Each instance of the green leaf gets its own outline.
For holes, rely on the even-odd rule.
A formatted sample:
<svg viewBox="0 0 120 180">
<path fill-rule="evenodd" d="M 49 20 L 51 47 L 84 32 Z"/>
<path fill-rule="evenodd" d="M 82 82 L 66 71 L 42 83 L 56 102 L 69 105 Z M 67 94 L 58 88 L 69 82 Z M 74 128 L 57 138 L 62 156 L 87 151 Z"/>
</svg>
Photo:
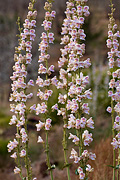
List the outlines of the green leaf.
<svg viewBox="0 0 120 180">
<path fill-rule="evenodd" d="M 114 168 L 117 169 L 119 169 L 120 167 L 120 165 L 118 165 Z"/>
<path fill-rule="evenodd" d="M 76 168 L 75 173 L 77 175 L 79 175 L 78 170 Z"/>
<path fill-rule="evenodd" d="M 72 163 L 67 163 L 69 164 L 65 164 L 63 167 L 63 169 L 72 165 Z"/>
<path fill-rule="evenodd" d="M 83 168 L 86 172 L 86 170 L 87 166 L 86 164 Z"/>
<path fill-rule="evenodd" d="M 56 169 L 54 168 L 56 167 L 54 163 L 51 167 L 51 169 Z"/>
<path fill-rule="evenodd" d="M 106 165 L 109 167 L 115 168 L 115 167 L 111 165 Z"/>
<path fill-rule="evenodd" d="M 113 166 L 111 165 L 107 165 L 108 167 L 112 167 L 114 169 L 119 169 L 120 167 L 120 165 Z"/>
<path fill-rule="evenodd" d="M 55 169 L 56 166 L 54 164 L 49 168 L 47 169 L 48 171 L 52 169 Z"/>
</svg>

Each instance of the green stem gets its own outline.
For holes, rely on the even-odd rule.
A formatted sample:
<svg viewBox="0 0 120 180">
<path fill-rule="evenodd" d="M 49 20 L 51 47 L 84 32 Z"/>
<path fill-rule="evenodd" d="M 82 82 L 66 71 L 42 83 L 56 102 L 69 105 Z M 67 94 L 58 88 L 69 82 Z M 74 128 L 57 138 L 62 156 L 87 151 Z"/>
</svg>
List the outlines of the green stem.
<svg viewBox="0 0 120 180">
<path fill-rule="evenodd" d="M 26 152 L 25 163 L 26 164 L 27 176 L 28 180 L 32 179 L 30 177 L 29 163 L 28 158 L 28 142 L 26 142 L 25 148 Z"/>
<path fill-rule="evenodd" d="M 82 154 L 81 139 L 81 136 L 80 129 L 78 129 L 76 130 L 77 136 L 79 139 L 79 146 L 78 144 L 79 148 L 79 156 L 83 155 Z"/>
<path fill-rule="evenodd" d="M 20 162 L 20 154 L 19 156 L 20 152 L 20 138 L 17 138 L 18 143 L 17 150 L 17 158 L 16 163 L 18 166 L 18 167 L 21 171 L 20 170 L 20 175 L 21 179 L 23 179 L 22 170 Z M 19 128 L 17 126 L 17 134 L 19 134 Z"/>
<path fill-rule="evenodd" d="M 70 174 L 69 163 L 68 165 L 67 151 L 67 131 L 66 127 L 64 127 L 63 128 L 63 144 L 64 158 L 65 167 L 67 168 L 67 176 L 68 180 L 71 180 Z M 67 78 L 66 76 L 67 82 L 66 92 L 67 96 L 65 104 L 65 109 L 66 119 L 64 119 L 64 125 L 66 126 L 67 123 L 68 125 L 68 118 L 67 120 L 68 116 L 68 111 L 66 106 L 67 104 L 67 100 L 69 99 L 68 92 L 69 88 L 68 87 L 68 72 L 67 74 Z M 69 58 L 67 55 L 68 61 L 69 64 Z"/>
<path fill-rule="evenodd" d="M 47 163 L 48 169 L 50 172 L 50 174 L 51 180 L 53 180 L 53 168 L 52 170 L 50 160 L 49 149 L 48 136 L 48 132 L 46 129 L 46 148 L 45 152 L 46 150 L 47 159 Z M 48 61 L 46 58 L 46 68 L 48 71 Z M 46 72 L 46 80 L 48 80 L 48 75 Z M 48 103 L 46 100 L 46 105 L 48 108 Z M 47 37 L 49 33 L 49 32 L 48 30 L 47 33 Z M 47 54 L 47 49 L 46 51 L 46 56 Z M 49 111 L 46 113 L 49 114 Z M 49 87 L 46 88 L 49 89 Z M 49 44 L 49 41 L 48 42 Z M 45 119 L 46 119 L 46 118 L 45 117 Z"/>
<path fill-rule="evenodd" d="M 110 24 L 112 27 L 112 31 L 114 34 L 114 28 L 113 27 L 115 23 L 115 19 L 114 21 L 113 15 L 115 10 L 113 7 L 113 5 L 112 0 L 110 0 L 111 14 L 109 14 L 109 20 Z M 111 105 L 112 111 L 111 115 L 112 119 L 112 137 L 115 138 L 114 122 L 114 106 L 112 98 L 111 99 Z M 113 151 L 113 166 L 115 167 L 116 165 L 115 155 L 116 155 L 114 148 Z M 114 168 L 113 169 L 113 180 L 115 180 L 115 168 Z M 114 89 L 112 89 L 112 93 L 114 93 Z"/>
<path fill-rule="evenodd" d="M 120 166 L 120 149 L 119 147 L 118 154 L 118 166 Z M 119 180 L 119 167 L 117 170 L 117 180 Z"/>
<path fill-rule="evenodd" d="M 67 135 L 66 128 L 64 128 L 63 131 L 63 145 L 64 155 L 65 165 L 67 169 L 67 174 L 68 180 L 71 180 L 70 176 L 70 172 L 68 163 L 67 154 Z"/>
<path fill-rule="evenodd" d="M 110 0 L 111 6 L 113 4 L 112 1 L 113 0 Z"/>
<path fill-rule="evenodd" d="M 49 149 L 48 136 L 48 131 L 46 129 L 46 147 L 47 161 L 47 165 L 50 172 L 51 180 L 53 180 L 53 172 L 51 167 L 49 153 Z"/>
<path fill-rule="evenodd" d="M 119 180 L 119 169 L 117 169 L 117 180 Z"/>
<path fill-rule="evenodd" d="M 31 180 L 32 178 L 31 167 L 29 158 L 28 153 L 28 141 L 27 139 L 25 146 L 26 155 L 25 158 L 25 163 L 27 174 L 27 176 L 28 180 Z M 28 135 L 27 124 L 27 113 L 25 116 L 25 130 L 27 135 Z"/>
<path fill-rule="evenodd" d="M 113 127 L 114 125 L 114 111 L 113 100 L 111 98 L 111 104 L 112 112 L 111 117 L 112 115 L 112 135 L 114 139 L 115 137 L 115 131 Z M 115 150 L 113 148 L 113 166 L 115 167 L 116 166 L 115 157 Z M 113 180 L 115 180 L 115 168 L 113 168 Z"/>
<path fill-rule="evenodd" d="M 80 139 L 79 148 L 80 149 L 79 152 L 79 156 L 81 156 L 83 151 L 83 147 L 82 136 L 82 130 L 81 127 L 78 131 L 77 129 L 78 133 L 77 131 L 78 135 L 79 139 Z M 79 107 L 78 116 L 79 120 L 81 117 L 81 112 L 80 114 L 81 111 L 80 104 L 79 102 Z M 80 67 L 79 69 L 79 75 L 78 73 L 80 79 Z"/>
</svg>

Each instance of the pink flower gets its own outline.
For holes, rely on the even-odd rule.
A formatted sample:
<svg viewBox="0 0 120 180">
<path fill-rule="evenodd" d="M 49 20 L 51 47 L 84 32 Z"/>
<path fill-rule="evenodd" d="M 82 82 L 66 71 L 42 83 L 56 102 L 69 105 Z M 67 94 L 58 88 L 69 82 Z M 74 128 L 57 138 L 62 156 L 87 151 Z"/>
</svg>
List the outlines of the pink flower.
<svg viewBox="0 0 120 180">
<path fill-rule="evenodd" d="M 72 142 L 75 142 L 73 143 L 78 144 L 79 140 L 79 138 L 75 135 L 74 135 L 71 133 L 69 133 L 70 135 L 68 139 L 73 139 Z"/>
<path fill-rule="evenodd" d="M 118 142 L 115 137 L 114 139 L 113 137 L 113 139 L 112 143 L 111 143 L 114 149 L 117 149 L 118 147 Z"/>
<path fill-rule="evenodd" d="M 46 74 L 47 70 L 43 65 L 44 64 L 40 64 L 39 67 L 38 73 L 41 74 Z"/>
<path fill-rule="evenodd" d="M 15 153 L 17 152 L 13 153 L 10 157 L 14 158 L 15 160 L 17 157 L 17 153 Z"/>
<path fill-rule="evenodd" d="M 26 156 L 26 152 L 23 148 L 23 150 L 21 150 L 20 155 L 20 157 L 25 157 Z"/>
<path fill-rule="evenodd" d="M 54 72 L 54 65 L 51 65 L 48 70 L 48 71 L 53 72 Z"/>
<path fill-rule="evenodd" d="M 84 172 L 83 174 L 83 169 L 80 167 L 79 166 L 78 171 L 80 180 L 83 179 L 84 180 L 85 176 Z"/>
<path fill-rule="evenodd" d="M 14 141 L 10 141 L 7 146 L 8 148 L 8 152 L 10 152 L 15 148 L 17 147 L 18 143 L 18 142 L 15 138 Z"/>
<path fill-rule="evenodd" d="M 93 170 L 93 168 L 91 168 L 91 165 L 87 164 L 86 171 L 88 172 L 92 172 Z"/>
<path fill-rule="evenodd" d="M 42 140 L 41 136 L 38 136 L 38 141 L 36 142 L 40 143 L 44 143 L 43 138 Z"/>
<path fill-rule="evenodd" d="M 88 103 L 83 103 L 82 108 L 82 110 L 85 112 L 83 113 L 89 114 L 89 110 Z"/>
<path fill-rule="evenodd" d="M 35 104 L 29 108 L 31 109 L 29 110 L 36 111 L 36 104 Z"/>
<path fill-rule="evenodd" d="M 45 125 L 45 123 L 44 123 L 40 121 L 39 120 L 39 124 L 36 124 L 37 130 L 38 131 L 40 131 Z"/>
<path fill-rule="evenodd" d="M 34 81 L 33 80 L 29 80 L 28 85 L 29 86 L 34 86 Z"/>
<path fill-rule="evenodd" d="M 45 129 L 46 130 L 50 130 L 52 120 L 49 118 L 47 120 L 46 118 Z"/>
<path fill-rule="evenodd" d="M 21 170 L 17 167 L 15 167 L 14 172 L 15 174 L 19 174 Z"/>
<path fill-rule="evenodd" d="M 112 112 L 112 108 L 109 106 L 107 109 L 107 110 L 110 114 Z"/>
<path fill-rule="evenodd" d="M 39 75 L 36 81 L 36 83 L 39 87 L 43 87 L 43 80 L 42 77 L 41 79 Z"/>
<path fill-rule="evenodd" d="M 83 134 L 82 135 L 83 141 L 84 139 L 84 143 L 85 147 L 87 144 L 89 147 L 89 142 L 90 144 L 93 140 L 92 135 L 92 133 L 89 134 L 88 130 L 85 130 Z"/>
<path fill-rule="evenodd" d="M 52 110 L 58 110 L 58 104 L 56 104 L 52 106 Z"/>
<path fill-rule="evenodd" d="M 15 124 L 16 124 L 17 120 L 17 119 L 16 115 L 13 115 L 9 123 L 10 125 Z"/>
<path fill-rule="evenodd" d="M 92 129 L 94 129 L 94 122 L 92 118 L 91 116 L 91 118 L 87 120 L 87 127 L 88 127 Z"/>
<path fill-rule="evenodd" d="M 51 13 L 51 17 L 54 18 L 55 18 L 56 12 L 57 11 L 52 11 Z"/>
<path fill-rule="evenodd" d="M 96 158 L 96 157 L 95 153 L 91 153 L 90 151 L 89 156 L 89 157 L 91 160 L 95 160 Z"/>
<path fill-rule="evenodd" d="M 49 33 L 48 36 L 49 39 L 49 43 L 53 43 L 54 39 L 54 34 L 53 33 Z"/>
</svg>

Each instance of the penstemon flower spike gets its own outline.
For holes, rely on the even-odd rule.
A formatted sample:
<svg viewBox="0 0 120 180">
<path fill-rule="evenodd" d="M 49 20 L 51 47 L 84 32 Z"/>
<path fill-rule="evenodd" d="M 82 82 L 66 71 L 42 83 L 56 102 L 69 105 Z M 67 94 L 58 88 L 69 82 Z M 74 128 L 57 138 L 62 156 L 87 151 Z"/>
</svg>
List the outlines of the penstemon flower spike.
<svg viewBox="0 0 120 180">
<path fill-rule="evenodd" d="M 118 163 L 118 167 L 120 164 L 120 144 L 119 146 L 120 138 L 120 130 L 119 126 L 120 122 L 120 79 L 120 51 L 118 50 L 119 46 L 119 44 L 118 40 L 120 37 L 120 33 L 117 29 L 117 25 L 113 16 L 115 11 L 114 6 L 112 2 L 112 0 L 110 0 L 111 4 L 110 6 L 111 8 L 111 14 L 109 14 L 109 22 L 108 29 L 109 29 L 108 33 L 107 46 L 110 50 L 108 53 L 109 65 L 109 70 L 108 74 L 110 75 L 109 89 L 108 96 L 111 97 L 111 108 L 110 105 L 107 109 L 108 112 L 111 113 L 112 121 L 112 132 L 113 140 L 111 144 L 112 144 L 113 148 L 113 180 L 115 180 L 116 161 L 116 154 L 115 149 L 119 150 L 118 151 L 118 159 L 117 157 Z M 119 171 L 117 171 L 117 179 L 119 179 Z M 116 133 L 117 131 L 117 135 Z"/>
<path fill-rule="evenodd" d="M 14 58 L 15 64 L 13 67 L 13 76 L 11 76 L 11 80 L 13 81 L 12 88 L 12 92 L 10 97 L 10 101 L 14 101 L 14 104 L 10 104 L 11 110 L 14 114 L 11 119 L 9 125 L 14 125 L 15 124 L 17 128 L 16 139 L 13 140 L 15 141 L 10 141 L 7 147 L 8 147 L 8 152 L 15 151 L 10 157 L 14 158 L 17 165 L 14 170 L 14 174 L 19 174 L 22 180 L 23 179 L 32 180 L 32 171 L 31 164 L 28 153 L 28 139 L 27 120 L 28 110 L 26 105 L 27 101 L 27 99 L 31 98 L 33 95 L 32 93 L 27 94 L 27 90 L 30 86 L 34 86 L 33 80 L 29 80 L 28 84 L 26 79 L 27 75 L 27 67 L 30 63 L 31 65 L 32 56 L 31 52 L 32 46 L 32 41 L 34 41 L 35 36 L 36 18 L 37 12 L 34 8 L 35 0 L 31 0 L 28 7 L 29 11 L 27 17 L 27 19 L 25 19 L 25 23 L 23 25 L 24 29 L 20 28 L 20 21 L 18 17 L 18 25 L 20 33 L 20 35 L 18 35 L 19 39 L 19 46 L 15 48 L 15 53 Z M 22 168 L 23 160 L 24 158 L 24 162 L 26 170 L 26 177 L 23 176 Z"/>
<path fill-rule="evenodd" d="M 48 0 L 45 3 L 44 9 L 46 10 L 45 16 L 45 20 L 44 20 L 42 25 L 44 28 L 45 32 L 42 33 L 41 40 L 42 40 L 39 45 L 39 48 L 40 54 L 38 62 L 40 63 L 39 65 L 38 74 L 45 75 L 45 80 L 43 80 L 39 75 L 36 81 L 36 83 L 39 87 L 37 95 L 40 99 L 42 101 L 41 104 L 37 104 L 36 108 L 34 104 L 31 108 L 31 109 L 36 110 L 36 115 L 43 114 L 44 116 L 44 122 L 39 121 L 39 124 L 36 124 L 37 130 L 38 131 L 39 131 L 43 128 L 45 129 L 46 139 L 45 143 L 42 138 L 39 135 L 38 139 L 38 143 L 43 143 L 45 147 L 46 156 L 47 156 L 46 160 L 48 168 L 48 169 L 50 172 L 51 180 L 53 180 L 53 169 L 56 167 L 53 165 L 51 165 L 50 160 L 49 152 L 48 133 L 51 127 L 51 124 L 52 120 L 50 117 L 50 115 L 48 107 L 48 101 L 54 91 L 50 90 L 51 81 L 49 77 L 54 70 L 54 65 L 48 66 L 48 60 L 50 59 L 50 55 L 48 54 L 49 44 L 52 44 L 54 41 L 54 35 L 50 30 L 52 26 L 52 22 L 55 17 L 56 12 L 52 10 L 52 0 Z"/>
<path fill-rule="evenodd" d="M 65 90 L 65 94 L 63 95 L 60 93 L 59 92 L 58 103 L 65 105 L 64 106 L 64 108 L 58 109 L 58 105 L 53 106 L 53 110 L 54 109 L 58 110 L 58 115 L 62 115 L 63 117 L 64 122 L 63 129 L 63 143 L 64 159 L 64 167 L 67 168 L 67 174 L 68 180 L 71 180 L 70 173 L 69 165 L 68 161 L 67 152 L 68 145 L 67 144 L 68 135 L 67 131 L 68 115 L 67 105 L 67 101 L 69 97 L 68 96 L 68 85 L 69 81 L 68 79 L 70 78 L 71 74 L 67 72 L 67 69 L 63 68 L 65 69 L 61 68 L 65 66 L 67 67 L 68 66 L 69 58 L 68 44 L 70 43 L 70 36 L 69 32 L 70 24 L 70 14 L 67 13 L 67 10 L 69 13 L 69 11 L 74 4 L 71 1 L 71 6 L 69 2 L 66 2 L 67 6 L 66 11 L 66 17 L 63 22 L 62 32 L 60 33 L 64 36 L 61 39 L 61 44 L 64 44 L 64 48 L 59 50 L 61 50 L 61 57 L 58 62 L 58 66 L 60 69 L 59 73 L 60 75 L 59 79 L 63 81 L 62 82 L 60 81 L 55 84 L 56 85 L 58 89 L 63 89 Z M 69 22 L 69 26 L 68 24 Z"/>
<path fill-rule="evenodd" d="M 91 64 L 90 60 L 89 58 L 85 60 L 84 61 L 83 56 L 85 52 L 85 44 L 83 43 L 80 44 L 80 40 L 84 41 L 86 36 L 82 27 L 84 23 L 85 17 L 86 17 L 90 14 L 89 12 L 89 8 L 86 4 L 87 0 L 83 0 L 79 1 L 76 0 L 75 3 L 74 11 L 72 19 L 72 25 L 73 23 L 72 29 L 70 33 L 71 35 L 70 42 L 71 42 L 69 47 L 71 51 L 70 52 L 69 59 L 68 67 L 67 71 L 72 73 L 72 81 L 70 84 L 69 90 L 68 94 L 71 99 L 72 97 L 72 102 L 70 99 L 68 102 L 68 108 L 71 112 L 70 117 L 68 123 L 68 129 L 72 128 L 76 129 L 76 135 L 74 135 L 70 133 L 69 139 L 73 139 L 73 141 L 79 148 L 79 154 L 73 149 L 72 149 L 70 158 L 74 158 L 75 159 L 74 163 L 79 163 L 80 165 L 77 170 L 77 172 L 79 175 L 79 179 L 87 179 L 89 175 L 89 173 L 93 171 L 93 169 L 88 163 L 88 159 L 95 160 L 96 155 L 92 153 L 85 150 L 85 147 L 90 145 L 89 144 L 93 141 L 92 135 L 93 134 L 88 131 L 89 128 L 94 129 L 94 123 L 92 119 L 92 116 L 89 120 L 82 115 L 87 114 L 89 115 L 89 110 L 88 103 L 83 99 L 91 99 L 92 93 L 90 89 L 89 90 L 85 90 L 89 82 L 89 77 L 83 75 L 82 70 L 84 68 L 88 68 Z"/>
<path fill-rule="evenodd" d="M 89 133 L 88 128 L 94 129 L 94 123 L 92 117 L 87 120 L 82 114 L 89 114 L 89 110 L 88 103 L 84 103 L 84 99 L 91 99 L 92 94 L 91 90 L 85 90 L 86 86 L 89 82 L 89 76 L 84 76 L 82 72 L 82 68 L 88 68 L 91 64 L 90 59 L 83 60 L 83 55 L 85 52 L 85 44 L 83 43 L 80 44 L 80 41 L 84 41 L 86 36 L 82 27 L 84 23 L 85 17 L 89 15 L 89 8 L 86 4 L 87 0 L 69 0 L 67 3 L 66 15 L 66 19 L 64 19 L 62 30 L 62 34 L 63 36 L 61 44 L 65 44 L 64 48 L 61 51 L 62 55 L 58 63 L 59 67 L 65 66 L 66 64 L 66 69 L 60 68 L 60 78 L 63 81 L 57 83 L 57 88 L 63 88 L 67 91 L 65 95 L 59 94 L 58 103 L 64 104 L 64 108 L 58 109 L 58 115 L 62 115 L 64 120 L 63 135 L 63 145 L 65 161 L 65 165 L 67 168 L 68 180 L 70 177 L 68 163 L 66 155 L 67 147 L 67 133 L 66 129 L 72 129 L 70 128 L 76 129 L 76 135 L 70 134 L 69 139 L 73 139 L 73 141 L 79 148 L 79 154 L 72 148 L 70 159 L 74 158 L 76 163 L 81 163 L 77 170 L 78 176 L 79 174 L 79 179 L 87 179 L 89 174 L 93 169 L 88 163 L 88 159 L 95 160 L 96 155 L 92 153 L 85 150 L 85 146 L 89 146 L 89 143 L 93 141 L 92 134 L 93 133 Z"/>
</svg>

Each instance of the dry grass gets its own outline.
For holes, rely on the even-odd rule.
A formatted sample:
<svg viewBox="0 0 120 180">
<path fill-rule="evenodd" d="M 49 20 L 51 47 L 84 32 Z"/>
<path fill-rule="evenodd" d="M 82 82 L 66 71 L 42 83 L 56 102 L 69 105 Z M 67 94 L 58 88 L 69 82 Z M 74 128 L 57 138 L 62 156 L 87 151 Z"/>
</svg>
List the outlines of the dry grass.
<svg viewBox="0 0 120 180">
<path fill-rule="evenodd" d="M 111 138 L 109 138 L 105 140 L 104 139 L 98 144 L 96 144 L 95 148 L 94 152 L 95 151 L 97 158 L 96 156 L 96 160 L 97 161 L 93 162 L 94 171 L 91 176 L 90 180 L 111 180 L 112 178 L 112 168 L 110 167 L 108 167 L 108 165 L 112 165 L 112 147 L 110 143 L 111 143 Z"/>
</svg>

